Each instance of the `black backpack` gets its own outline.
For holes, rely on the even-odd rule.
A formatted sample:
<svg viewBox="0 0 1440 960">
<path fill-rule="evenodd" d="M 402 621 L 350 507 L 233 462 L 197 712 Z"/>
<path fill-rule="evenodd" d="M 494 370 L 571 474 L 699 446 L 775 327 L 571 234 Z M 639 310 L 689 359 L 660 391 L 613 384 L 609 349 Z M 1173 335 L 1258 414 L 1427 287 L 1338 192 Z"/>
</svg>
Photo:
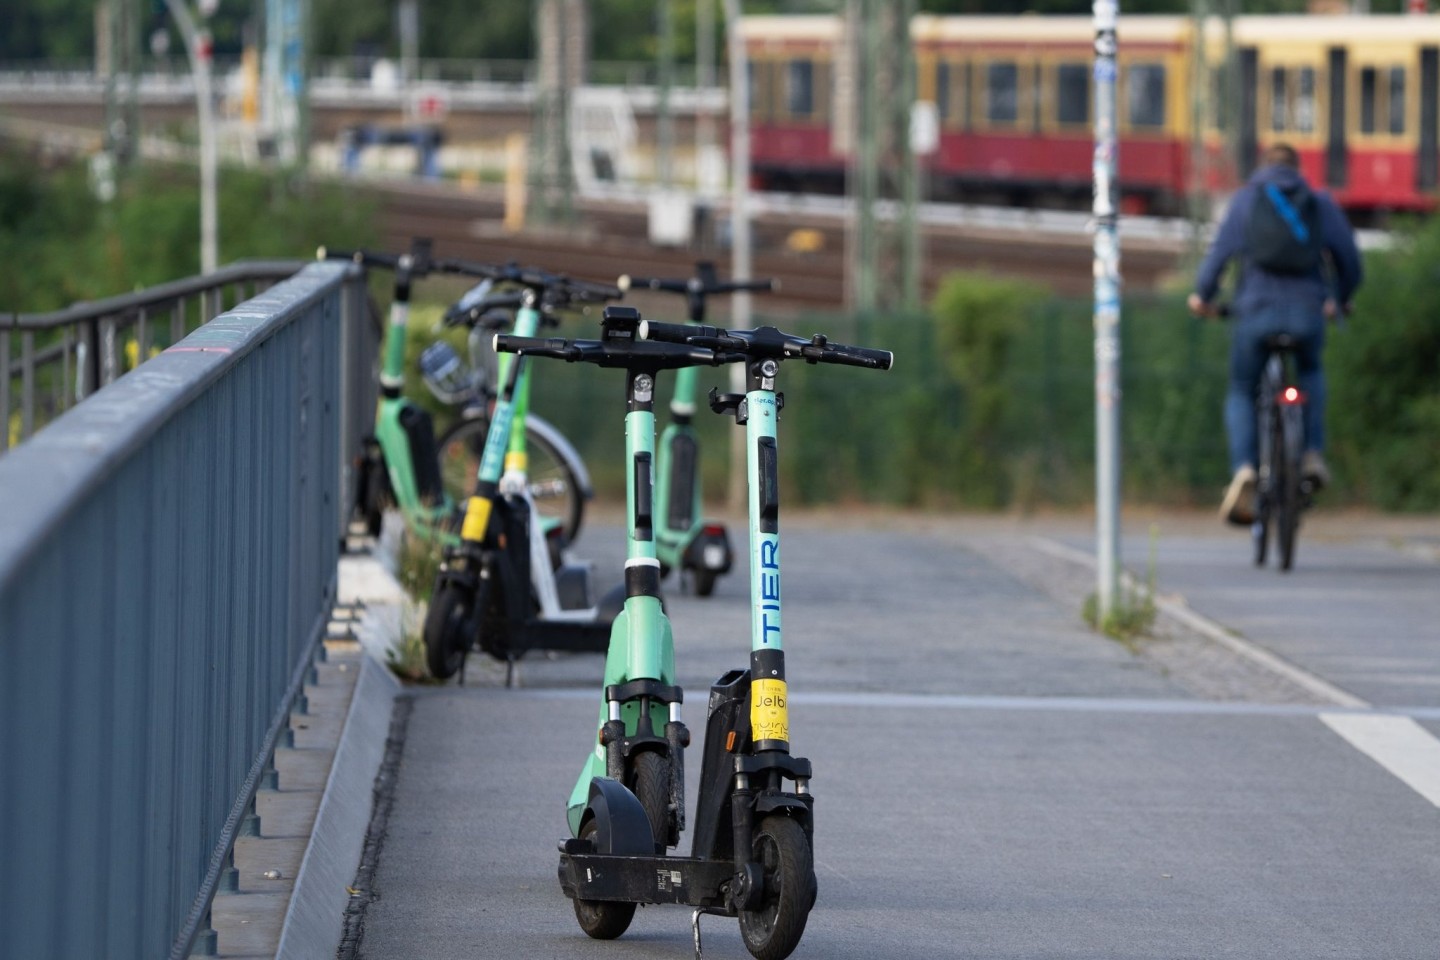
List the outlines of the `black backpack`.
<svg viewBox="0 0 1440 960">
<path fill-rule="evenodd" d="M 1253 265 L 1268 272 L 1295 275 L 1312 273 L 1319 267 L 1321 256 L 1321 243 L 1318 199 L 1302 181 L 1284 190 L 1271 182 L 1260 185 L 1256 191 L 1245 233 L 1245 254 Z"/>
</svg>

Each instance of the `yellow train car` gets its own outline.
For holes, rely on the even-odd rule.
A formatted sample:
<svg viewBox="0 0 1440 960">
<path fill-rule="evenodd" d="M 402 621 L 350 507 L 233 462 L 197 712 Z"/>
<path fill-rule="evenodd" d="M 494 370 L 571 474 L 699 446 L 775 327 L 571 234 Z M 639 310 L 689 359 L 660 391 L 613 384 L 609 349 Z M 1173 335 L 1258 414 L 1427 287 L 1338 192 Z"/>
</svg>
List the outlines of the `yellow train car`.
<svg viewBox="0 0 1440 960">
<path fill-rule="evenodd" d="M 1349 16 L 1237 16 L 1227 38 L 1224 23 L 1173 16 L 1122 16 L 1119 23 L 1118 133 L 1121 198 L 1129 212 L 1176 212 L 1192 187 L 1227 190 L 1249 174 L 1265 145 L 1283 141 L 1297 147 L 1306 175 L 1354 212 L 1434 209 L 1440 184 L 1440 17 L 1409 15 Z M 910 25 L 917 70 L 917 97 L 934 103 L 940 122 L 939 148 L 924 161 L 934 196 L 1026 203 L 1042 200 L 1078 206 L 1088 200 L 1093 149 L 1093 25 L 1089 17 L 916 16 Z M 843 185 L 848 133 L 845 108 L 852 100 L 841 18 L 833 16 L 756 16 L 742 21 L 752 83 L 753 169 L 760 185 L 775 189 L 840 189 Z M 1233 52 L 1233 71 L 1223 70 L 1228 50 Z"/>
</svg>

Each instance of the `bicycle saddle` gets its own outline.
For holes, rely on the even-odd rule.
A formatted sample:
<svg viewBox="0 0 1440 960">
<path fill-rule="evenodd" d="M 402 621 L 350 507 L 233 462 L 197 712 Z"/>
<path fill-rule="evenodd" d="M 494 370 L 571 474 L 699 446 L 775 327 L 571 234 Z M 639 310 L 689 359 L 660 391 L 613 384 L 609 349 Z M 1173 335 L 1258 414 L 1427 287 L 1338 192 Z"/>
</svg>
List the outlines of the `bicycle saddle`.
<svg viewBox="0 0 1440 960">
<path fill-rule="evenodd" d="M 1263 341 L 1265 348 L 1272 352 L 1290 352 L 1295 350 L 1299 344 L 1292 334 L 1286 333 L 1268 334 Z"/>
</svg>

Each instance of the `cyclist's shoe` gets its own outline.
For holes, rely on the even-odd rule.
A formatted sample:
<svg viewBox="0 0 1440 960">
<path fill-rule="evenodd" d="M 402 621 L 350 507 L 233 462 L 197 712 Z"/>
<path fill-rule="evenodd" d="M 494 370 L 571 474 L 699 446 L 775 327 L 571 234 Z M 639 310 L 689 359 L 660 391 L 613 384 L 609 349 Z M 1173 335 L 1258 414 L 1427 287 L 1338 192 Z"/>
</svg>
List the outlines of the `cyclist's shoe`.
<svg viewBox="0 0 1440 960">
<path fill-rule="evenodd" d="M 1301 476 L 1314 490 L 1318 490 L 1329 485 L 1331 480 L 1330 474 L 1322 453 L 1317 450 L 1308 450 L 1303 453 L 1301 464 Z"/>
<path fill-rule="evenodd" d="M 1257 475 L 1255 469 L 1246 463 L 1236 471 L 1228 488 L 1220 509 L 1222 519 L 1231 524 L 1247 526 L 1255 522 L 1254 510 L 1256 493 Z"/>
</svg>

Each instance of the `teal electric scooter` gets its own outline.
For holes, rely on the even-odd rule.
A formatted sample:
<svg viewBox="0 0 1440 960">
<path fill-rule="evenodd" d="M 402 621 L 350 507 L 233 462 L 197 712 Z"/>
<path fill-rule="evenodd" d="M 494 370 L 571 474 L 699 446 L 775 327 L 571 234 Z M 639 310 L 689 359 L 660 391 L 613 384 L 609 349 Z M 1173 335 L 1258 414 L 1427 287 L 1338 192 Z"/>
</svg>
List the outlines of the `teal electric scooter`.
<svg viewBox="0 0 1440 960">
<path fill-rule="evenodd" d="M 628 545 L 626 606 L 611 632 L 596 741 L 568 802 L 567 816 L 573 837 L 560 843 L 559 879 L 583 931 L 596 939 L 614 939 L 627 930 L 638 904 L 675 903 L 693 906 L 692 930 L 698 955 L 700 914 L 737 917 L 746 947 L 758 960 L 783 960 L 798 945 L 814 901 L 812 764 L 791 754 L 781 621 L 777 420 L 782 401 L 776 384 L 782 362 L 793 359 L 887 370 L 893 359 L 888 352 L 829 343 L 822 335 L 805 340 L 770 328 L 728 331 L 712 327 L 645 323 L 632 308 L 607 308 L 601 341 L 546 340 L 496 336 L 496 350 L 624 368 L 627 372 L 626 418 Z M 746 429 L 752 612 L 749 669 L 729 671 L 712 686 L 690 857 L 665 855 L 684 829 L 683 752 L 691 737 L 680 716 L 682 690 L 675 684 L 672 630 L 659 605 L 653 505 L 654 379 L 656 370 L 745 361 L 747 393 L 709 396 L 712 410 L 731 415 Z"/>
<path fill-rule="evenodd" d="M 592 597 L 590 564 L 571 561 L 556 527 L 547 529 L 536 509 L 534 492 L 528 478 L 528 451 L 525 430 L 531 375 L 524 357 L 501 356 L 499 367 L 500 390 L 488 426 L 471 497 L 466 500 L 457 543 L 447 544 L 428 606 L 422 638 L 431 675 L 443 679 L 462 672 L 468 653 L 476 647 L 507 664 L 507 685 L 514 682 L 515 665 L 528 651 L 605 652 L 622 593 L 618 588 L 596 602 Z M 620 298 L 620 289 L 512 266 L 496 277 L 496 286 L 512 288 L 516 306 L 514 328 L 521 338 L 531 337 L 560 311 Z"/>
<path fill-rule="evenodd" d="M 682 585 L 687 577 L 692 578 L 696 595 L 711 596 L 718 577 L 731 569 L 734 553 L 724 524 L 704 518 L 699 443 L 692 421 L 696 408 L 698 370 L 692 367 L 678 369 L 669 408 L 670 418 L 659 439 L 656 464 L 656 547 L 663 579 L 672 569 L 680 572 Z M 652 290 L 684 295 L 689 323 L 704 324 L 708 297 L 743 291 L 764 292 L 778 289 L 778 282 L 770 279 L 746 281 L 720 280 L 712 261 L 699 261 L 694 276 L 686 278 L 645 278 L 622 276 L 617 283 L 622 290 Z"/>
</svg>

